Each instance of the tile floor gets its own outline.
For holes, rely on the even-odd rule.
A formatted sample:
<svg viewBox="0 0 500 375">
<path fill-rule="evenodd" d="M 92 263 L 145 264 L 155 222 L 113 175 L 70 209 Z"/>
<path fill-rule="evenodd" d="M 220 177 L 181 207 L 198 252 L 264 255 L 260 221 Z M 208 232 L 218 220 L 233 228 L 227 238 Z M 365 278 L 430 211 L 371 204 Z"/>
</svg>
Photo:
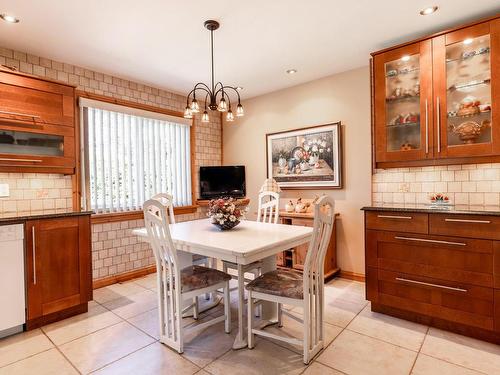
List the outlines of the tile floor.
<svg viewBox="0 0 500 375">
<path fill-rule="evenodd" d="M 89 312 L 36 330 L 0 340 L 0 375 L 89 374 L 206 374 L 303 374 L 307 375 L 364 374 L 466 375 L 483 374 L 500 374 L 500 346 L 495 345 L 432 328 L 371 312 L 369 304 L 364 297 L 364 284 L 343 279 L 332 280 L 326 287 L 325 337 L 327 346 L 308 367 L 302 364 L 301 348 L 264 338 L 257 338 L 255 349 L 233 351 L 231 347 L 236 333 L 236 293 L 232 293 L 233 331 L 229 336 L 223 332 L 223 323 L 211 327 L 197 335 L 186 337 L 185 353 L 181 356 L 158 342 L 158 315 L 156 305 L 155 274 L 143 278 L 99 289 L 94 292 L 94 301 L 90 303 Z M 300 326 L 295 320 L 285 317 L 283 332 L 297 337 L 301 336 Z M 202 314 L 200 321 L 222 313 L 222 305 Z M 296 308 L 290 312 L 300 316 L 301 310 Z M 187 325 L 193 323 L 193 319 L 185 319 Z M 274 332 L 279 331 L 278 327 L 269 327 Z"/>
</svg>

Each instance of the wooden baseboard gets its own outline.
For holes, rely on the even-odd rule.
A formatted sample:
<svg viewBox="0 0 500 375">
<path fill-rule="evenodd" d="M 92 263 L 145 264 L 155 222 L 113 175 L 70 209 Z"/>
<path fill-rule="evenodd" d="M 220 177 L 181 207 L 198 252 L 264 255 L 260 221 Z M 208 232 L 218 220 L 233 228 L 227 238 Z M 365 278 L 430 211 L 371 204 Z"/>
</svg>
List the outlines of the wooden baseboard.
<svg viewBox="0 0 500 375">
<path fill-rule="evenodd" d="M 104 278 L 98 279 L 93 281 L 93 289 L 96 289 L 100 288 L 117 283 L 124 282 L 132 279 L 141 277 L 156 272 L 156 266 L 155 265 L 123 273 Z"/>
<path fill-rule="evenodd" d="M 357 281 L 364 282 L 366 281 L 365 275 L 363 274 L 356 273 L 354 272 L 341 270 L 340 273 L 339 277 L 343 278 Z"/>
</svg>

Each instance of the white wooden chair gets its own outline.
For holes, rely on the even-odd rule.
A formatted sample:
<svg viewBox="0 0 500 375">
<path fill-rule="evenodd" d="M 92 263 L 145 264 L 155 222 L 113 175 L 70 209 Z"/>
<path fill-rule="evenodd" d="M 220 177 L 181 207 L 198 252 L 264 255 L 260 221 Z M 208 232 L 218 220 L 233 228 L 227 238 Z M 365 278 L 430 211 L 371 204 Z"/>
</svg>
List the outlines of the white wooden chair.
<svg viewBox="0 0 500 375">
<path fill-rule="evenodd" d="M 159 200 L 151 199 L 144 203 L 144 216 L 147 233 L 154 252 L 156 263 L 160 329 L 160 341 L 181 353 L 183 352 L 183 335 L 185 330 L 190 332 L 203 330 L 207 327 L 225 320 L 225 332 L 230 334 L 231 326 L 229 288 L 230 275 L 214 269 L 195 265 L 180 269 L 176 250 L 170 234 L 169 221 L 167 214 L 168 207 Z M 193 308 L 197 318 L 197 296 L 216 291 L 222 288 L 224 293 L 224 315 L 215 318 L 201 324 L 183 327 L 182 320 L 183 312 Z M 185 301 L 193 302 L 184 308 Z"/>
<path fill-rule="evenodd" d="M 324 302 L 324 261 L 334 222 L 334 200 L 324 195 L 314 207 L 314 226 L 312 238 L 309 247 L 304 266 L 303 275 L 297 272 L 285 270 L 279 270 L 268 272 L 249 283 L 246 287 L 248 294 L 248 346 L 251 350 L 254 346 L 254 338 L 255 334 L 303 346 L 303 360 L 306 365 L 324 347 L 324 328 L 323 324 Z M 303 340 L 273 334 L 267 331 L 254 328 L 253 323 L 254 318 L 252 312 L 256 302 L 269 301 L 278 303 L 278 326 L 282 327 L 282 315 L 286 314 L 303 323 Z M 283 304 L 303 307 L 303 319 L 299 319 L 281 308 Z"/>
</svg>

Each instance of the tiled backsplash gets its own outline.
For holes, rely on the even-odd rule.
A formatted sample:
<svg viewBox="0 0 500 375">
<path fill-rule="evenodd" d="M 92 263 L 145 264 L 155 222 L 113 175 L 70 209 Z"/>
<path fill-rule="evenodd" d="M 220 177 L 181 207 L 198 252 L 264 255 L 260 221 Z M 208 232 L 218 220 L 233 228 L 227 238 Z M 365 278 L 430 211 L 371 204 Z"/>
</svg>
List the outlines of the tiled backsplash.
<svg viewBox="0 0 500 375">
<path fill-rule="evenodd" d="M 373 176 L 373 203 L 429 203 L 429 196 L 434 193 L 447 193 L 452 203 L 459 204 L 482 205 L 500 205 L 500 163 L 493 164 L 479 164 L 426 167 L 403 168 L 380 170 L 376 170 Z"/>
</svg>

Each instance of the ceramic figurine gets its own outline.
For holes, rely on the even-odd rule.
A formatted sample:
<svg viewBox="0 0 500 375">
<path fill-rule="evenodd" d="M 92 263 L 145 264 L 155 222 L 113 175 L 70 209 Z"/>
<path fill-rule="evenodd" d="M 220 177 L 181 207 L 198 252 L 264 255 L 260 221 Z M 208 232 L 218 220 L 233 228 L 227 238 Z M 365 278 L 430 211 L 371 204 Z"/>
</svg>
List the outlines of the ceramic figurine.
<svg viewBox="0 0 500 375">
<path fill-rule="evenodd" d="M 302 172 L 300 165 L 297 165 L 295 168 L 295 173 L 297 174 L 301 174 Z"/>
<path fill-rule="evenodd" d="M 285 165 L 284 170 L 284 174 L 289 174 L 289 169 L 288 165 Z"/>
<path fill-rule="evenodd" d="M 293 203 L 291 199 L 286 205 L 285 203 L 285 211 L 288 212 L 294 212 L 295 208 Z"/>
</svg>

